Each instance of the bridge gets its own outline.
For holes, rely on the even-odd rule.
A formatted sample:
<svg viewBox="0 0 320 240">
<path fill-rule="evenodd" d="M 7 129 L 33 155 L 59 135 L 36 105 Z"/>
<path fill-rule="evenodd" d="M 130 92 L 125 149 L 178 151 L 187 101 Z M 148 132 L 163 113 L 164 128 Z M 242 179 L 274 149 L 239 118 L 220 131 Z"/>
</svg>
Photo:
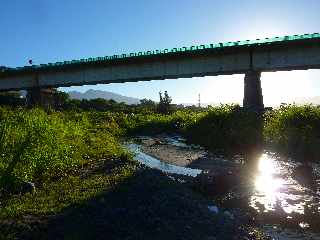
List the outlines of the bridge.
<svg viewBox="0 0 320 240">
<path fill-rule="evenodd" d="M 274 71 L 282 71 L 316 69 L 320 69 L 320 33 L 308 34 L 241 41 L 194 46 L 141 52 L 68 61 L 12 68 L 0 67 L 0 91 L 27 89 L 34 99 L 40 98 L 42 89 L 46 89 L 54 87 L 128 82 L 184 78 L 204 76 L 213 76 L 231 74 L 245 74 L 244 81 L 244 95 L 243 106 L 250 109 L 259 110 L 264 109 L 260 77 L 261 72 Z"/>
</svg>

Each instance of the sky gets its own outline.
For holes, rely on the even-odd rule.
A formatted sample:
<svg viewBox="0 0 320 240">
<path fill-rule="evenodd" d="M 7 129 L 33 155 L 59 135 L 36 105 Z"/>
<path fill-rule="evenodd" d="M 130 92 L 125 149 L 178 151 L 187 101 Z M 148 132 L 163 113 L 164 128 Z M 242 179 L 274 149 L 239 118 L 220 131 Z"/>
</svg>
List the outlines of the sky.
<svg viewBox="0 0 320 240">
<path fill-rule="evenodd" d="M 0 9 L 0 64 L 11 67 L 27 65 L 28 60 L 32 59 L 35 64 L 102 56 L 148 50 L 161 49 L 194 45 L 289 35 L 320 32 L 320 0 L 314 0 L 209 0 L 119 0 L 115 1 L 107 0 L 23 0 L 1 0 Z M 199 92 L 203 103 L 242 103 L 243 95 L 243 75 L 222 76 L 130 83 L 126 83 L 60 88 L 64 91 L 74 90 L 83 92 L 89 89 L 97 89 L 109 91 L 132 97 L 153 99 L 158 101 L 158 92 L 167 90 L 175 103 L 197 103 Z M 320 70 L 262 73 L 262 86 L 265 105 L 274 105 L 294 99 L 303 97 L 320 96 Z"/>
</svg>

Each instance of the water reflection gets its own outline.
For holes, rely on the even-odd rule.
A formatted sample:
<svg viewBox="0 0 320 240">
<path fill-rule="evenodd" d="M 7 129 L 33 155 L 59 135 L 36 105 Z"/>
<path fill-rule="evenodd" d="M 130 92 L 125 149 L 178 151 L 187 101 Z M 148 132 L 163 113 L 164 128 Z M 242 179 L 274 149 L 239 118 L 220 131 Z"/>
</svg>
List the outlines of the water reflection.
<svg viewBox="0 0 320 240">
<path fill-rule="evenodd" d="M 276 211 L 281 212 L 286 214 L 297 213 L 303 214 L 306 204 L 318 202 L 318 196 L 311 194 L 309 189 L 303 187 L 292 178 L 290 172 L 294 165 L 294 163 L 280 161 L 270 154 L 266 153 L 261 155 L 259 160 L 257 173 L 254 182 L 254 193 L 251 197 L 250 201 L 250 205 L 260 212 Z"/>
<path fill-rule="evenodd" d="M 126 145 L 127 149 L 135 153 L 135 157 L 134 158 L 138 161 L 149 167 L 153 168 L 158 169 L 164 172 L 178 174 L 195 177 L 199 174 L 200 174 L 202 170 L 183 167 L 170 164 L 161 161 L 149 155 L 142 152 L 139 145 L 137 144 L 129 143 L 127 144 Z"/>
<path fill-rule="evenodd" d="M 269 197 L 276 197 L 279 192 L 280 188 L 283 187 L 283 183 L 284 183 L 283 179 L 276 177 L 279 173 L 275 163 L 272 159 L 268 158 L 268 155 L 264 154 L 263 154 L 259 160 L 258 170 L 259 172 L 255 180 L 255 184 L 256 190 L 262 192 Z"/>
</svg>

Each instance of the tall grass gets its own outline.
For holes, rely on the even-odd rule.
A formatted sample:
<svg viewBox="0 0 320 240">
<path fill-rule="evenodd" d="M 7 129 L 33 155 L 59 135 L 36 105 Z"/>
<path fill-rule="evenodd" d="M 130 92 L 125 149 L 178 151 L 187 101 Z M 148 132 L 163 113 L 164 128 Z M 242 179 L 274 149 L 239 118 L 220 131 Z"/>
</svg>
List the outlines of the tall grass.
<svg viewBox="0 0 320 240">
<path fill-rule="evenodd" d="M 294 158 L 295 160 L 304 161 L 319 161 L 320 157 L 320 108 L 315 106 L 308 105 L 304 106 L 288 105 L 283 105 L 279 109 L 266 113 L 264 121 L 264 135 L 265 141 L 268 147 L 276 151 Z"/>
<path fill-rule="evenodd" d="M 180 110 L 170 115 L 154 114 L 140 114 L 122 115 L 117 121 L 121 129 L 125 129 L 126 134 L 146 134 L 169 133 L 175 132 L 181 134 L 186 137 L 189 142 L 199 144 L 211 150 L 227 153 L 228 152 L 244 152 L 252 145 L 262 141 L 262 119 L 254 113 L 242 109 L 237 105 L 223 105 L 219 107 L 211 108 L 198 112 L 187 110 Z"/>
<path fill-rule="evenodd" d="M 318 147 L 320 143 L 320 108 L 315 106 L 302 106 L 288 105 L 282 106 L 278 109 L 269 111 L 262 116 L 258 115 L 253 112 L 247 111 L 236 105 L 224 105 L 219 107 L 210 108 L 203 111 L 197 112 L 189 110 L 179 110 L 170 115 L 165 115 L 153 113 L 143 114 L 117 114 L 113 116 L 115 120 L 124 134 L 145 134 L 168 133 L 176 132 L 185 136 L 189 142 L 199 144 L 215 152 L 230 153 L 247 153 L 264 141 L 266 147 L 279 153 L 287 155 L 298 161 L 317 161 L 320 157 L 320 148 Z"/>
<path fill-rule="evenodd" d="M 209 109 L 206 113 L 200 116 L 185 129 L 185 136 L 191 141 L 206 147 L 208 149 L 225 153 L 244 153 L 254 146 L 262 141 L 262 136 L 261 132 L 262 128 L 262 120 L 259 115 L 253 112 L 243 110 L 238 105 L 224 106 Z"/>
<path fill-rule="evenodd" d="M 30 110 L 22 109 L 12 110 L 8 108 L 0 108 L 0 183 L 2 188 L 7 187 L 22 181 L 31 181 L 42 182 L 47 180 L 65 175 L 67 171 L 86 162 L 88 159 L 103 158 L 114 156 L 120 156 L 123 151 L 117 140 L 112 133 L 108 131 L 108 125 L 103 129 L 98 132 L 88 114 L 68 113 L 52 112 L 48 113 L 40 109 L 34 109 Z"/>
<path fill-rule="evenodd" d="M 279 109 L 264 114 L 264 121 L 254 113 L 246 111 L 237 106 L 230 105 L 211 108 L 197 112 L 189 110 L 183 110 L 177 111 L 170 115 L 165 115 L 154 113 L 143 113 L 133 114 L 105 112 L 49 112 L 39 109 L 26 110 L 22 108 L 13 110 L 5 107 L 0 107 L 0 188 L 24 181 L 41 182 L 66 175 L 70 171 L 90 160 L 126 156 L 125 152 L 121 147 L 118 137 L 135 134 L 150 134 L 178 132 L 187 138 L 189 142 L 200 144 L 208 149 L 225 153 L 244 153 L 253 146 L 262 141 L 262 132 L 266 146 L 278 152 L 291 156 L 298 160 L 318 160 L 320 156 L 320 108 L 312 106 L 283 106 Z"/>
</svg>

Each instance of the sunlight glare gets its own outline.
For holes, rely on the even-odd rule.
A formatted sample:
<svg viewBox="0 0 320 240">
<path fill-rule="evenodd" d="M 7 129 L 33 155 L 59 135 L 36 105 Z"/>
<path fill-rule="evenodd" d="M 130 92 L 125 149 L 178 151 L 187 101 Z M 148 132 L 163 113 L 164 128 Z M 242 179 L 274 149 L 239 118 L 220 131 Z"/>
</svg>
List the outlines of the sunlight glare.
<svg viewBox="0 0 320 240">
<path fill-rule="evenodd" d="M 282 183 L 281 179 L 276 178 L 272 175 L 276 173 L 276 169 L 275 162 L 271 160 L 273 159 L 268 158 L 266 154 L 263 154 L 260 159 L 258 167 L 259 173 L 255 181 L 255 186 L 257 190 L 265 193 L 266 194 L 275 194 L 277 190 L 281 187 L 283 183 Z"/>
</svg>

